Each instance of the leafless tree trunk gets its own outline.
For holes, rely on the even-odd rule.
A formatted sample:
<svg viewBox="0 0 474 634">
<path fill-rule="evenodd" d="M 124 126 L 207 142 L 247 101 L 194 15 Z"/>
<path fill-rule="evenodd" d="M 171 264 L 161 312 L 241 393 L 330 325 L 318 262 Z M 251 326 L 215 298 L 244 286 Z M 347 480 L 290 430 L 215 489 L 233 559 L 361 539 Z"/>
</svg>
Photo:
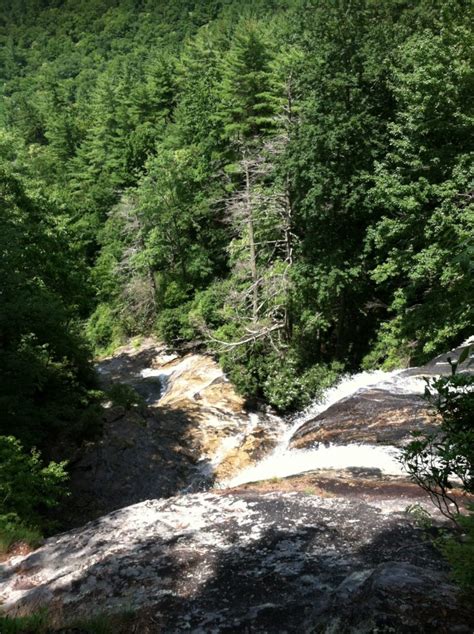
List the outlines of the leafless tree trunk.
<svg viewBox="0 0 474 634">
<path fill-rule="evenodd" d="M 253 208 L 251 198 L 251 188 L 250 163 L 244 156 L 243 165 L 245 176 L 245 194 L 246 216 L 248 229 L 250 258 L 250 266 L 252 282 L 252 293 L 253 297 L 252 302 L 252 321 L 256 323 L 258 316 L 258 282 L 257 261 L 254 226 Z"/>
<path fill-rule="evenodd" d="M 136 318 L 148 322 L 152 320 L 156 314 L 156 303 L 157 289 L 153 270 L 149 264 L 145 264 L 139 267 L 135 265 L 134 260 L 137 255 L 144 252 L 146 247 L 143 237 L 143 229 L 140 218 L 135 205 L 135 201 L 130 197 L 124 197 L 111 212 L 111 218 L 121 224 L 121 236 L 127 247 L 123 250 L 121 259 L 117 264 L 116 271 L 123 281 L 122 293 L 123 303 L 122 313 L 126 316 L 130 314 Z"/>
<path fill-rule="evenodd" d="M 235 240 L 230 249 L 235 258 L 234 271 L 237 282 L 234 289 L 229 293 L 227 305 L 233 308 L 234 317 L 230 317 L 244 334 L 236 341 L 218 341 L 209 330 L 206 334 L 211 340 L 231 349 L 265 340 L 279 353 L 290 339 L 292 331 L 291 314 L 289 307 L 290 295 L 290 272 L 293 265 L 296 236 L 293 231 L 293 212 L 289 176 L 278 175 L 276 166 L 286 149 L 297 114 L 294 105 L 294 78 L 290 72 L 282 86 L 282 106 L 278 124 L 280 134 L 265 140 L 258 138 L 240 144 L 239 172 L 241 176 L 241 187 L 223 203 L 228 217 L 236 229 L 241 241 Z M 240 260 L 238 249 L 242 249 L 242 243 L 245 243 L 245 255 Z"/>
</svg>

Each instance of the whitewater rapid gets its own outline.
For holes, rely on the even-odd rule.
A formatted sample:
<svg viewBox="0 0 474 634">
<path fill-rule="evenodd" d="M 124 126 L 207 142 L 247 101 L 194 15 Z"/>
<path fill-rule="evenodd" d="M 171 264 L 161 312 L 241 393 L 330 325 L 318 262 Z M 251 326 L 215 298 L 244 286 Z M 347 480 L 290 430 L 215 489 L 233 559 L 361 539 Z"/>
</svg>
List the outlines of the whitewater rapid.
<svg viewBox="0 0 474 634">
<path fill-rule="evenodd" d="M 300 427 L 341 400 L 375 387 L 380 390 L 393 394 L 423 394 L 426 382 L 419 376 L 408 375 L 402 369 L 390 372 L 378 371 L 360 373 L 345 377 L 334 386 L 326 391 L 322 398 L 314 403 L 281 428 L 280 439 L 273 452 L 256 464 L 245 469 L 232 478 L 219 484 L 221 488 L 235 487 L 246 483 L 275 478 L 282 478 L 314 470 L 359 468 L 377 469 L 382 473 L 392 475 L 403 475 L 403 468 L 399 459 L 400 450 L 391 446 L 360 444 L 336 445 L 322 445 L 309 449 L 296 449 L 289 446 L 291 438 Z"/>
</svg>

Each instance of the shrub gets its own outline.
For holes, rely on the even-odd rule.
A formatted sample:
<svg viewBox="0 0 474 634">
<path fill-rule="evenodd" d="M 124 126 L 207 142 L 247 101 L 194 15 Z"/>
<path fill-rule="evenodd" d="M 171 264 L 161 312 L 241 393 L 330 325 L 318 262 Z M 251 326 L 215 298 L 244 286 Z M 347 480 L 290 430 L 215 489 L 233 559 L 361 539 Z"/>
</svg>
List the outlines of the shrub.
<svg viewBox="0 0 474 634">
<path fill-rule="evenodd" d="M 221 354 L 220 359 L 224 369 L 240 393 L 247 397 L 262 397 L 271 405 L 281 412 L 291 412 L 304 407 L 314 400 L 319 398 L 324 390 L 333 384 L 342 370 L 342 365 L 335 363 L 330 365 L 322 364 L 314 365 L 306 369 L 302 368 L 297 356 L 292 350 L 283 357 L 271 350 L 262 342 L 250 348 L 237 348 Z"/>
<path fill-rule="evenodd" d="M 452 568 L 452 575 L 462 588 L 467 590 L 474 589 L 474 507 L 471 506 L 469 515 L 465 516 L 460 516 L 457 520 L 463 532 L 461 539 L 453 538 L 448 539 L 442 547 L 443 552 L 450 563 Z"/>
<path fill-rule="evenodd" d="M 42 534 L 38 529 L 29 527 L 22 523 L 17 514 L 13 513 L 8 513 L 4 515 L 0 515 L 0 553 L 7 553 L 14 544 L 19 543 L 25 543 L 34 548 L 39 546 L 42 540 Z"/>
<path fill-rule="evenodd" d="M 66 463 L 51 462 L 46 466 L 42 464 L 40 453 L 34 449 L 29 453 L 24 451 L 20 442 L 12 436 L 0 436 L 0 542 L 6 551 L 14 541 L 23 540 L 33 544 L 39 539 L 38 527 L 42 525 L 42 510 L 56 506 L 61 498 L 66 492 L 64 485 L 67 475 L 65 469 Z"/>
<path fill-rule="evenodd" d="M 452 376 L 432 379 L 427 382 L 425 397 L 442 418 L 440 428 L 432 434 L 426 435 L 420 433 L 414 434 L 415 438 L 405 449 L 402 457 L 405 467 L 415 482 L 428 491 L 443 513 L 454 520 L 458 510 L 457 503 L 450 493 L 454 485 L 453 479 L 457 478 L 466 492 L 474 492 L 474 428 L 472 424 L 474 417 L 474 377 L 470 375 L 453 373 Z"/>
<path fill-rule="evenodd" d="M 412 347 L 402 335 L 400 331 L 402 318 L 398 317 L 381 324 L 376 339 L 371 348 L 371 350 L 363 359 L 361 365 L 363 369 L 370 370 L 382 367 L 384 370 L 388 371 L 402 367 L 408 367 L 413 353 Z"/>
<path fill-rule="evenodd" d="M 267 400 L 280 411 L 294 411 L 305 407 L 322 396 L 323 391 L 334 383 L 343 367 L 335 363 L 329 365 L 321 364 L 315 365 L 303 371 L 299 369 L 297 363 L 290 357 L 282 361 L 274 363 L 264 383 L 264 394 Z"/>
<path fill-rule="evenodd" d="M 105 304 L 99 304 L 94 312 L 89 319 L 86 328 L 86 336 L 95 349 L 101 351 L 111 351 L 120 344 L 123 334 L 117 320 L 117 316 L 109 305 Z"/>
<path fill-rule="evenodd" d="M 167 308 L 162 311 L 157 319 L 156 326 L 159 336 L 168 344 L 172 345 L 178 343 L 191 340 L 199 334 L 190 322 L 188 313 L 192 306 L 191 301 L 178 308 Z"/>
<path fill-rule="evenodd" d="M 145 400 L 138 394 L 134 388 L 129 385 L 121 383 L 116 383 L 111 386 L 107 392 L 108 396 L 114 405 L 123 407 L 127 410 L 131 410 L 134 406 L 142 409 L 145 407 Z"/>
<path fill-rule="evenodd" d="M 455 477 L 465 492 L 474 492 L 474 376 L 456 373 L 458 366 L 469 357 L 470 348 L 466 347 L 456 362 L 449 360 L 452 368 L 452 376 L 428 380 L 425 396 L 441 417 L 441 424 L 436 433 L 425 436 L 418 435 L 404 451 L 402 456 L 405 466 L 415 482 L 428 491 L 442 513 L 454 521 L 465 533 L 461 539 L 450 537 L 440 546 L 451 565 L 454 578 L 465 588 L 474 588 L 474 514 L 472 506 L 468 517 L 460 515 L 458 504 L 451 492 Z"/>
</svg>

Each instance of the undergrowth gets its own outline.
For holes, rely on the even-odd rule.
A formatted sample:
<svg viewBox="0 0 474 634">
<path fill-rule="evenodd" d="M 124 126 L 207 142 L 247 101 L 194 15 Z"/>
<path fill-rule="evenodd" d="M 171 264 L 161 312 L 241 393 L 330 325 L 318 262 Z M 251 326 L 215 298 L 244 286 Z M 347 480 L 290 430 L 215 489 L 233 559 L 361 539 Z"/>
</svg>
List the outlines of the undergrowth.
<svg viewBox="0 0 474 634">
<path fill-rule="evenodd" d="M 116 614 L 99 614 L 89 618 L 81 618 L 64 621 L 56 615 L 46 609 L 42 609 L 35 613 L 27 616 L 0 616 L 0 634 L 52 634 L 67 631 L 73 631 L 77 634 L 128 634 L 135 615 L 133 611 L 129 610 Z"/>
<path fill-rule="evenodd" d="M 39 546 L 42 540 L 42 534 L 38 529 L 29 527 L 16 521 L 16 517 L 9 519 L 9 515 L 0 516 L 0 555 L 4 555 L 9 552 L 12 547 L 13 546 L 18 543 L 26 544 L 32 548 L 35 548 Z"/>
</svg>

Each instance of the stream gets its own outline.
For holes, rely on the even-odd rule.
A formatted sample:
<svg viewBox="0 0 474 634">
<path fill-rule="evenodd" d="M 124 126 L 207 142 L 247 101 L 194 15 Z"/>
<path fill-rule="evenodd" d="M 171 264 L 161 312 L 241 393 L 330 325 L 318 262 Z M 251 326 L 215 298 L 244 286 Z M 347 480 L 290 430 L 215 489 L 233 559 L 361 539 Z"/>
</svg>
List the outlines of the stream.
<svg viewBox="0 0 474 634">
<path fill-rule="evenodd" d="M 391 446 L 366 444 L 322 445 L 309 449 L 290 448 L 290 441 L 298 430 L 308 421 L 325 412 L 328 408 L 344 399 L 362 394 L 371 387 L 392 394 L 423 394 L 425 383 L 421 377 L 408 374 L 402 369 L 390 372 L 378 371 L 360 373 L 342 378 L 336 385 L 326 391 L 322 398 L 314 403 L 281 426 L 279 441 L 274 451 L 255 465 L 244 470 L 231 479 L 220 483 L 220 487 L 225 488 L 232 487 L 255 481 L 286 477 L 320 469 L 340 469 L 355 468 L 378 469 L 383 473 L 393 475 L 401 475 L 403 471 L 399 458 L 400 450 Z"/>
<path fill-rule="evenodd" d="M 400 456 L 401 450 L 410 440 L 413 431 L 430 431 L 433 422 L 423 397 L 426 376 L 450 373 L 448 356 L 457 354 L 459 349 L 438 357 L 422 367 L 390 371 L 376 370 L 343 377 L 305 410 L 290 417 L 281 417 L 270 411 L 250 411 L 212 356 L 191 353 L 182 357 L 151 338 L 136 346 L 128 345 L 97 365 L 98 372 L 105 383 L 127 383 L 140 394 L 148 406 L 145 413 L 124 411 L 113 407 L 106 411 L 107 419 L 102 442 L 89 447 L 77 463 L 73 482 L 78 498 L 96 505 L 101 513 L 143 500 L 215 489 L 230 489 L 258 481 L 282 479 L 313 471 L 352 472 L 371 472 L 375 477 L 404 475 Z M 466 363 L 464 371 L 472 371 Z"/>
<path fill-rule="evenodd" d="M 0 604 L 12 614 L 27 613 L 41 606 L 59 608 L 66 619 L 133 610 L 135 632 L 325 632 L 474 632 L 472 602 L 462 601 L 442 558 L 406 508 L 426 509 L 435 526 L 444 526 L 445 518 L 435 514 L 427 493 L 403 475 L 398 456 L 414 430 L 428 431 L 436 422 L 422 397 L 426 376 L 450 373 L 446 354 L 423 367 L 389 372 L 363 372 L 343 378 L 307 409 L 288 419 L 266 412 L 250 412 L 212 357 L 198 354 L 170 355 L 163 344 L 150 339 L 137 346 L 128 345 L 97 366 L 104 383 L 125 383 L 138 389 L 149 407 L 132 409 L 110 404 L 104 411 L 104 434 L 100 441 L 86 445 L 72 472 L 71 486 L 73 493 L 63 513 L 72 512 L 69 531 L 51 537 L 36 551 L 9 559 L 0 574 Z M 461 369 L 472 373 L 472 362 Z"/>
</svg>

